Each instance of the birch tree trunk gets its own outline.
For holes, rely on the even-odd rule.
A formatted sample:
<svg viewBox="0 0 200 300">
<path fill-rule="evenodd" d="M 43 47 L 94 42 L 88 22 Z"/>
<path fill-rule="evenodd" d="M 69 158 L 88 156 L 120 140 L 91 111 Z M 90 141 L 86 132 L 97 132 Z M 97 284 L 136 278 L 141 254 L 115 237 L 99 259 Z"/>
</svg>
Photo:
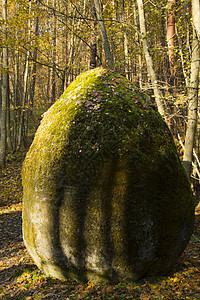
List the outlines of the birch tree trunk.
<svg viewBox="0 0 200 300">
<path fill-rule="evenodd" d="M 27 90 L 28 76 L 29 58 L 29 52 L 28 50 L 26 57 L 26 61 L 24 77 L 24 81 L 23 94 L 22 98 L 21 111 L 19 125 L 18 141 L 17 144 L 17 150 L 19 150 L 21 146 L 22 142 L 23 129 L 24 123 L 24 118 L 25 106 L 27 94 Z"/>
<path fill-rule="evenodd" d="M 174 11 L 173 9 L 176 2 L 176 0 L 168 0 L 168 10 L 167 27 L 167 40 L 169 56 L 169 62 L 170 74 L 173 79 L 174 73 L 174 44 L 175 28 L 175 24 Z"/>
<path fill-rule="evenodd" d="M 124 7 L 125 5 L 124 0 L 121 0 L 121 18 L 123 29 L 123 35 L 124 51 L 124 71 L 126 75 L 126 78 L 129 79 L 129 62 L 128 45 L 128 39 L 125 24 L 124 26 L 125 16 Z"/>
<path fill-rule="evenodd" d="M 137 1 L 139 16 L 140 30 L 143 47 L 143 49 L 146 61 L 147 67 L 147 71 L 151 81 L 152 86 L 154 93 L 155 99 L 158 109 L 159 113 L 161 114 L 164 119 L 165 117 L 165 110 L 164 105 L 162 101 L 162 95 L 158 87 L 156 75 L 154 70 L 153 65 L 152 59 L 149 52 L 148 47 L 146 30 L 144 13 L 143 2 L 142 0 L 137 0 Z"/>
<path fill-rule="evenodd" d="M 192 12 L 193 26 L 197 36 L 197 37 L 200 42 L 200 1 L 198 0 L 192 0 Z"/>
<path fill-rule="evenodd" d="M 138 63 L 136 65 L 136 75 L 137 73 L 136 81 L 137 79 L 139 83 L 139 87 L 142 89 L 143 85 L 142 87 L 142 58 L 141 51 L 139 51 L 138 56 Z M 136 28 L 135 35 L 135 39 L 138 44 L 138 45 L 142 43 L 141 42 L 139 38 L 139 27 L 137 15 L 136 6 L 135 1 L 133 4 L 133 10 L 134 24 Z M 133 78 L 132 79 L 134 82 Z"/>
<path fill-rule="evenodd" d="M 187 128 L 186 132 L 185 143 L 183 160 L 183 164 L 186 170 L 186 173 L 190 179 L 192 164 L 193 150 L 195 138 L 197 122 L 198 99 L 198 94 L 199 74 L 199 70 L 200 58 L 199 47 L 198 38 L 194 27 L 193 33 L 192 52 L 191 70 L 190 85 L 189 90 L 188 119 Z"/>
<path fill-rule="evenodd" d="M 27 94 L 28 78 L 29 66 L 30 50 L 28 50 L 26 54 L 26 60 L 24 76 L 23 97 L 22 95 L 22 98 L 21 111 L 19 123 L 19 131 L 17 145 L 17 150 L 19 150 L 21 146 L 22 142 L 23 130 L 24 122 L 25 106 L 26 102 Z M 28 27 L 29 35 L 30 37 L 31 26 L 31 22 L 30 17 L 32 6 L 31 0 L 29 0 L 29 14 Z"/>
<path fill-rule="evenodd" d="M 102 39 L 104 50 L 108 66 L 110 69 L 114 69 L 114 62 L 113 57 L 111 53 L 110 46 L 107 36 L 105 25 L 103 19 L 102 6 L 100 2 L 100 0 L 94 0 L 95 9 L 96 9 L 97 20 L 99 27 Z"/>
<path fill-rule="evenodd" d="M 33 60 L 31 63 L 29 79 L 30 78 L 28 85 L 27 106 L 26 104 L 25 120 L 24 133 L 24 134 L 26 138 L 28 133 L 29 115 L 33 112 L 32 111 L 34 104 L 34 98 L 36 81 L 37 63 L 36 65 L 37 55 L 37 48 L 36 43 L 35 43 L 32 56 L 33 56 Z M 35 37 L 37 37 L 39 33 L 39 19 L 37 15 L 36 17 L 34 12 L 35 21 L 34 19 L 34 24 L 32 30 L 34 31 Z"/>
<path fill-rule="evenodd" d="M 3 70 L 2 83 L 2 95 L 1 116 L 1 130 L 0 149 L 0 168 L 1 168 L 5 167 L 6 149 L 6 111 L 8 99 L 8 49 L 6 45 L 3 45 L 2 54 L 2 66 Z M 2 35 L 3 43 L 5 43 L 7 39 L 7 31 L 6 27 L 7 15 L 7 0 L 2 0 L 2 20 L 4 21 L 2 25 Z"/>
<path fill-rule="evenodd" d="M 29 87 L 30 93 L 30 105 L 32 109 L 34 105 L 34 98 L 36 82 L 36 81 L 37 63 L 36 63 L 38 51 L 37 47 L 37 43 L 35 43 L 33 51 L 33 61 L 31 66 L 31 70 L 30 75 L 31 73 L 31 79 Z M 34 23 L 34 27 L 33 29 L 36 39 L 39 35 L 39 19 L 38 15 L 36 15 L 35 18 Z M 38 13 L 36 11 L 35 15 L 36 14 Z M 37 0 L 36 3 L 37 4 L 38 4 Z"/>
</svg>

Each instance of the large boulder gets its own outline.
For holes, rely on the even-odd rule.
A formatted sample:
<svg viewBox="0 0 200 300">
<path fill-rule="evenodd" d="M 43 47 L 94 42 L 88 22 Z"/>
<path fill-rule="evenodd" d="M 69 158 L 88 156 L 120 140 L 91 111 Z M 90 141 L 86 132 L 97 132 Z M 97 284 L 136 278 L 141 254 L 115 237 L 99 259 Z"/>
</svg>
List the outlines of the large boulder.
<svg viewBox="0 0 200 300">
<path fill-rule="evenodd" d="M 82 74 L 72 83 L 56 103 L 45 113 L 23 165 L 22 175 L 23 183 L 23 233 L 25 245 L 38 267 L 47 274 L 60 279 L 70 277 L 85 281 L 96 281 L 106 280 L 111 281 L 134 280 L 147 275 L 164 274 L 170 270 L 186 246 L 191 236 L 194 219 L 194 204 L 189 182 L 179 159 L 173 139 L 166 124 L 154 106 L 153 102 L 144 95 L 130 82 L 122 76 L 101 68 L 97 68 Z"/>
</svg>

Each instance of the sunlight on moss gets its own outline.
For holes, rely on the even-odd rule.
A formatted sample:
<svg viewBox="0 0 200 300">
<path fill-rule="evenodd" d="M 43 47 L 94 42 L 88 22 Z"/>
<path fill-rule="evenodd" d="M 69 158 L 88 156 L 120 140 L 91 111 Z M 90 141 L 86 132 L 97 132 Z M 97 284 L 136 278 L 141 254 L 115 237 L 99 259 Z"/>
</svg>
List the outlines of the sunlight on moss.
<svg viewBox="0 0 200 300">
<path fill-rule="evenodd" d="M 23 215 L 23 228 L 25 244 L 38 267 L 47 274 L 62 279 L 70 277 L 84 282 L 121 281 L 135 280 L 147 274 L 158 274 L 168 272 L 186 246 L 192 231 L 194 216 L 194 204 L 189 182 L 179 158 L 173 139 L 167 126 L 155 107 L 155 103 L 124 77 L 111 71 L 98 68 L 82 74 L 72 83 L 56 103 L 45 113 L 23 165 L 22 175 L 24 192 Z"/>
</svg>

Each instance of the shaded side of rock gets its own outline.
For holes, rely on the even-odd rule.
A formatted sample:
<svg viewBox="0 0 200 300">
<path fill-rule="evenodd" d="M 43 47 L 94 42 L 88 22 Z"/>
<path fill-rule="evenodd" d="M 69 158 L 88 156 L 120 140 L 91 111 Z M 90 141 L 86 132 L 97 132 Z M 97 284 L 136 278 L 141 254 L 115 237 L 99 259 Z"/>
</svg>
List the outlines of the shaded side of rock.
<svg viewBox="0 0 200 300">
<path fill-rule="evenodd" d="M 186 246 L 191 236 L 194 219 L 194 204 L 189 182 L 178 156 L 174 142 L 167 126 L 151 102 L 130 82 L 122 76 L 100 68 L 82 74 L 72 83 L 61 97 L 45 114 L 23 166 L 23 233 L 26 246 L 38 267 L 47 274 L 59 278 L 71 277 L 84 281 L 111 281 L 134 280 L 147 275 L 164 274 L 170 270 Z"/>
</svg>

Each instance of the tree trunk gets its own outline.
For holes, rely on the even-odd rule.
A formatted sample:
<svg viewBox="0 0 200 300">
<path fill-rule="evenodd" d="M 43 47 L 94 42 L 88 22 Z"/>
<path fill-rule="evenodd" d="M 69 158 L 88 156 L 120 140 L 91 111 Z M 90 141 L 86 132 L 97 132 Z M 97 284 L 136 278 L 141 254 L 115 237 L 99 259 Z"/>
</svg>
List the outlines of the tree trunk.
<svg viewBox="0 0 200 300">
<path fill-rule="evenodd" d="M 56 33 L 56 20 L 55 11 L 53 11 L 52 29 L 52 59 L 53 65 L 51 77 L 51 96 L 50 94 L 51 100 L 51 105 L 55 102 L 56 98 Z M 53 8 L 56 9 L 56 2 L 57 1 L 53 0 Z"/>
<path fill-rule="evenodd" d="M 92 22 L 91 40 L 90 43 L 90 69 L 96 68 L 97 66 L 97 42 L 96 35 L 97 37 L 96 28 L 97 24 L 96 20 Z M 96 19 L 96 13 L 95 8 L 96 7 L 92 6 L 91 11 L 91 15 L 93 19 Z"/>
<path fill-rule="evenodd" d="M 13 151 L 13 148 L 11 134 L 11 126 L 10 111 L 10 104 L 9 89 L 9 77 L 8 79 L 8 91 L 7 106 L 6 122 L 7 132 L 6 134 L 7 138 L 7 143 L 8 151 L 11 152 Z"/>
<path fill-rule="evenodd" d="M 24 124 L 25 107 L 27 96 L 28 77 L 29 73 L 29 65 L 30 51 L 28 50 L 26 54 L 26 60 L 24 76 L 23 97 L 22 95 L 22 98 L 21 111 L 19 123 L 19 131 L 17 145 L 17 150 L 19 150 L 22 144 L 22 138 L 23 134 Z M 29 35 L 30 37 L 31 26 L 31 22 L 30 17 L 32 6 L 31 0 L 29 0 L 29 18 L 28 23 Z"/>
<path fill-rule="evenodd" d="M 65 26 L 64 43 L 64 66 L 63 83 L 63 92 L 67 89 L 68 83 L 67 73 L 68 67 L 68 34 L 67 17 L 65 20 Z M 67 2 L 69 1 L 65 1 L 65 15 L 69 14 L 68 13 L 68 4 Z"/>
<path fill-rule="evenodd" d="M 36 59 L 37 61 L 37 57 L 38 51 L 36 43 L 33 50 L 33 61 L 31 67 L 31 79 L 29 88 L 30 90 L 30 107 L 33 108 L 34 102 L 35 87 L 36 83 L 36 78 L 37 66 Z M 35 33 L 35 37 L 37 38 L 39 34 L 39 17 L 37 16 L 36 15 L 34 27 L 33 29 Z"/>
<path fill-rule="evenodd" d="M 142 90 L 142 57 L 141 52 L 139 49 L 138 57 L 138 61 L 136 65 L 136 72 L 135 72 L 137 75 L 137 79 L 139 83 L 139 86 Z M 136 28 L 135 33 L 135 39 L 138 45 L 142 44 L 141 43 L 140 39 L 139 38 L 139 27 L 137 15 L 136 9 L 136 5 L 137 4 L 133 3 L 133 10 L 134 24 Z"/>
<path fill-rule="evenodd" d="M 13 76 L 14 74 L 13 95 L 13 105 L 12 124 L 13 124 L 12 139 L 13 151 L 17 150 L 16 149 L 17 137 L 18 132 L 17 131 L 18 127 L 19 111 L 19 92 L 20 88 L 19 87 L 19 52 L 17 48 L 14 48 L 13 54 L 14 58 L 14 69 Z M 17 41 L 18 43 L 18 29 L 16 29 L 15 34 L 15 38 Z M 15 3 L 15 11 L 17 11 L 19 7 L 19 3 Z"/>
<path fill-rule="evenodd" d="M 124 71 L 126 75 L 127 80 L 129 77 L 129 62 L 128 45 L 128 39 L 125 25 L 124 24 L 125 18 L 124 5 L 125 7 L 124 0 L 121 0 L 121 18 L 123 30 L 123 36 L 124 52 Z"/>
<path fill-rule="evenodd" d="M 21 111 L 19 123 L 19 131 L 18 135 L 17 150 L 19 150 L 21 146 L 22 142 L 23 131 L 24 121 L 25 103 L 26 103 L 27 91 L 28 78 L 29 60 L 29 50 L 26 57 L 25 73 L 24 74 L 24 82 L 23 93 L 21 107 Z"/>
<path fill-rule="evenodd" d="M 190 84 L 189 90 L 188 119 L 187 128 L 186 132 L 185 143 L 183 160 L 183 164 L 186 170 L 186 173 L 190 179 L 192 164 L 193 150 L 196 131 L 197 120 L 198 98 L 199 71 L 200 57 L 198 39 L 195 28 L 195 26 L 193 32 L 192 54 Z"/>
<path fill-rule="evenodd" d="M 13 133 L 12 137 L 13 145 L 13 151 L 17 150 L 16 149 L 17 133 L 17 122 L 19 115 L 19 52 L 16 50 L 14 54 L 14 80 L 13 101 L 13 122 Z"/>
<path fill-rule="evenodd" d="M 197 37 L 200 42 L 200 1 L 198 0 L 192 0 L 192 14 L 193 26 L 197 36 Z"/>
<path fill-rule="evenodd" d="M 156 75 L 154 70 L 153 65 L 152 59 L 149 53 L 147 39 L 146 30 L 144 13 L 143 2 L 142 0 L 137 0 L 139 15 L 140 31 L 143 45 L 143 49 L 145 56 L 147 67 L 147 71 L 151 81 L 152 87 L 154 91 L 155 100 L 158 108 L 159 113 L 161 114 L 164 119 L 165 117 L 165 112 L 164 105 L 162 101 L 162 95 L 158 88 Z"/>
<path fill-rule="evenodd" d="M 176 0 L 168 0 L 168 10 L 167 27 L 167 40 L 169 57 L 169 61 L 170 73 L 172 79 L 174 76 L 174 45 L 175 27 L 175 23 L 174 10 L 174 6 L 176 2 Z"/>
<path fill-rule="evenodd" d="M 2 82 L 2 95 L 1 116 L 1 131 L 0 150 L 0 168 L 1 168 L 5 167 L 6 149 L 6 111 L 8 100 L 8 49 L 6 45 L 7 35 L 6 23 L 7 19 L 7 0 L 2 0 L 2 18 L 4 22 L 2 25 L 2 37 L 4 45 L 3 44 L 2 55 L 2 67 L 3 71 Z"/>
<path fill-rule="evenodd" d="M 30 78 L 28 86 L 27 105 L 27 107 L 25 113 L 25 127 L 24 134 L 26 138 L 28 133 L 29 115 L 33 113 L 32 112 L 34 104 L 34 98 L 36 81 L 37 63 L 36 65 L 37 55 L 37 48 L 36 43 L 33 50 L 33 60 L 31 63 L 30 74 Z M 35 20 L 34 25 L 33 31 L 35 32 L 35 36 L 37 37 L 39 33 L 39 18 L 36 16 Z"/>
<path fill-rule="evenodd" d="M 94 0 L 95 9 L 96 9 L 97 20 L 99 27 L 102 38 L 103 45 L 106 58 L 108 66 L 110 69 L 114 69 L 114 62 L 110 49 L 110 45 L 107 36 L 105 25 L 103 19 L 102 6 L 100 2 L 100 0 Z"/>
</svg>

